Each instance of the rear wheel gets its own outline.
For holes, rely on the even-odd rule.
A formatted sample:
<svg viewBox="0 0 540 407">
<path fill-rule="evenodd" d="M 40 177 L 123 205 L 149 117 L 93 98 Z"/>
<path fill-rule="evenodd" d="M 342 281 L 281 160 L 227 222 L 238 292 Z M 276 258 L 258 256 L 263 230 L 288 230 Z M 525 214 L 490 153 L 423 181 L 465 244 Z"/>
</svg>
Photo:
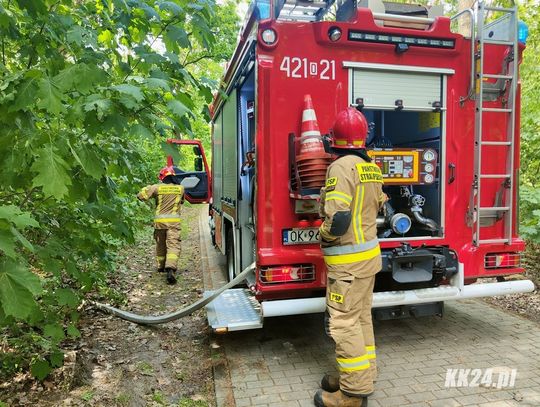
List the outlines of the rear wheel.
<svg viewBox="0 0 540 407">
<path fill-rule="evenodd" d="M 233 280 L 236 275 L 235 270 L 235 255 L 233 233 L 232 228 L 228 228 L 226 236 L 226 259 L 228 279 L 229 282 Z"/>
</svg>

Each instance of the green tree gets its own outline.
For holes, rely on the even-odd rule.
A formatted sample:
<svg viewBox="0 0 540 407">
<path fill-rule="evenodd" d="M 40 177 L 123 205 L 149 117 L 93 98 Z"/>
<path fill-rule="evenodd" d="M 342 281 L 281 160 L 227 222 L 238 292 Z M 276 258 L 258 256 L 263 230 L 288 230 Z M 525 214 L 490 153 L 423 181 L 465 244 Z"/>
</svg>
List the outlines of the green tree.
<svg viewBox="0 0 540 407">
<path fill-rule="evenodd" d="M 211 101 L 215 77 L 208 77 L 197 61 L 219 61 L 225 58 L 235 20 L 227 17 L 223 31 L 214 27 L 224 15 L 217 14 L 214 0 L 1 0 L 0 5 L 0 238 L 0 290 L 1 374 L 30 366 L 37 378 L 44 378 L 52 368 L 63 364 L 58 345 L 65 337 L 77 337 L 78 305 L 83 297 L 107 277 L 105 273 L 114 266 L 114 249 L 125 242 L 131 242 L 142 208 L 133 201 L 133 193 L 140 184 L 155 178 L 155 161 L 164 159 L 157 145 L 173 134 L 193 135 L 191 122 L 204 117 L 205 105 Z"/>
<path fill-rule="evenodd" d="M 540 243 L 540 183 L 538 175 L 540 171 L 540 77 L 539 73 L 540 59 L 540 5 L 534 1 L 528 0 L 520 3 L 519 10 L 519 16 L 528 25 L 529 35 L 520 70 L 522 95 L 521 106 L 521 181 L 520 194 L 521 226 L 520 231 L 525 237 Z"/>
</svg>

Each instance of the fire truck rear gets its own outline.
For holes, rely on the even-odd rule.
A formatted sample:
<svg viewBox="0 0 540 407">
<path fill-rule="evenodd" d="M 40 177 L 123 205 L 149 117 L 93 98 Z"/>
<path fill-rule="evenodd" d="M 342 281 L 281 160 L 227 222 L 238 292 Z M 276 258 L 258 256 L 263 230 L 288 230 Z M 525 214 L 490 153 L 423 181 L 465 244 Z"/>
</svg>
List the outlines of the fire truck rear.
<svg viewBox="0 0 540 407">
<path fill-rule="evenodd" d="M 476 10 L 466 10 L 451 18 L 442 16 L 442 9 L 369 0 L 355 1 L 276 1 L 252 3 L 237 48 L 224 77 L 222 91 L 213 104 L 211 225 L 214 243 L 225 256 L 229 280 L 254 263 L 254 271 L 247 280 L 247 288 L 230 289 L 208 307 L 210 323 L 218 331 L 260 327 L 264 317 L 324 311 L 326 270 L 319 244 L 318 192 L 323 185 L 325 168 L 332 159 L 322 148 L 307 148 L 305 139 L 329 133 L 337 113 L 351 104 L 362 112 L 370 124 L 367 146 L 369 154 L 382 171 L 389 201 L 376 220 L 384 267 L 377 275 L 374 297 L 374 314 L 380 318 L 442 314 L 443 301 L 530 291 L 534 285 L 528 280 L 505 281 L 505 276 L 524 272 L 520 260 L 525 244 L 518 236 L 517 199 L 519 164 L 519 59 L 524 46 L 516 9 L 493 8 L 480 3 Z M 471 284 L 486 278 L 497 278 L 491 282 Z"/>
</svg>

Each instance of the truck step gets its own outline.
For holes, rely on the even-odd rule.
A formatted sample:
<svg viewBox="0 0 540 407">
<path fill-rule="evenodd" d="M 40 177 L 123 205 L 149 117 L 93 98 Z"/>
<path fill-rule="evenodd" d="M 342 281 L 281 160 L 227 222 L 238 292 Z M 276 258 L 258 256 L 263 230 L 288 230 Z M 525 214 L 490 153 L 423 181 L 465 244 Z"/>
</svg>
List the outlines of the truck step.
<svg viewBox="0 0 540 407">
<path fill-rule="evenodd" d="M 239 288 L 241 289 L 229 289 L 225 291 L 217 298 L 206 306 L 208 320 L 209 324 L 215 332 L 220 333 L 231 331 L 245 330 L 262 328 L 263 324 L 263 319 L 260 304 L 251 293 L 248 289 Z M 213 291 L 206 291 L 204 294 L 205 298 L 211 295 Z"/>
</svg>

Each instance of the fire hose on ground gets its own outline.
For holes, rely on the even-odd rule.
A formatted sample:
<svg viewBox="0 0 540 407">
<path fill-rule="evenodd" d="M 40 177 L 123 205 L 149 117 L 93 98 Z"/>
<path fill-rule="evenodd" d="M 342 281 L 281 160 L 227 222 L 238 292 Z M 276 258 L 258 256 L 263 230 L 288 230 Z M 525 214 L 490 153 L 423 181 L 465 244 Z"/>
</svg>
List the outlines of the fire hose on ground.
<svg viewBox="0 0 540 407">
<path fill-rule="evenodd" d="M 153 315 L 146 316 L 137 314 L 116 308 L 107 304 L 103 304 L 98 302 L 93 302 L 93 305 L 97 308 L 103 311 L 111 314 L 128 321 L 143 325 L 156 325 L 174 321 L 189 315 L 205 306 L 217 298 L 226 290 L 242 282 L 255 268 L 255 263 L 252 263 L 247 267 L 237 276 L 231 281 L 212 293 L 209 297 L 200 299 L 194 303 L 180 310 L 167 314 L 157 316 Z"/>
</svg>

